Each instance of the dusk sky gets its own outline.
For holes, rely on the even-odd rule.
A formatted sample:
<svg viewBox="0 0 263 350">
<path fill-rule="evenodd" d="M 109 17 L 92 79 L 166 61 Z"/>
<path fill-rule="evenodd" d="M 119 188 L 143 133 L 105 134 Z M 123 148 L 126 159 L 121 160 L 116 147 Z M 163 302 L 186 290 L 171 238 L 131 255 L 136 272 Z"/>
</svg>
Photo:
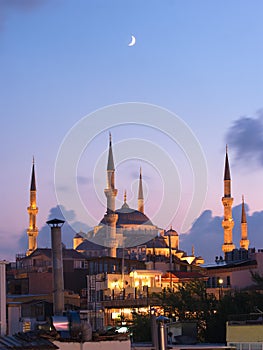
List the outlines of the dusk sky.
<svg viewBox="0 0 263 350">
<path fill-rule="evenodd" d="M 263 28 L 262 20 L 263 0 L 136 0 L 132 1 L 68 0 L 0 0 L 0 74 L 1 92 L 0 96 L 1 126 L 1 182 L 0 259 L 14 260 L 16 253 L 24 253 L 26 249 L 28 220 L 29 188 L 33 155 L 36 168 L 38 216 L 37 223 L 42 235 L 38 245 L 49 246 L 50 238 L 45 222 L 53 215 L 58 204 L 65 206 L 66 220 L 82 231 L 98 223 L 105 213 L 106 162 L 109 132 L 112 134 L 118 196 L 117 207 L 122 205 L 125 189 L 129 205 L 136 208 L 139 170 L 142 166 L 145 196 L 145 212 L 158 227 L 166 229 L 172 225 L 182 236 L 180 247 L 190 253 L 193 244 L 197 255 L 201 255 L 207 260 L 222 254 L 223 232 L 221 225 L 223 210 L 222 204 L 225 145 L 228 144 L 235 218 L 235 245 L 239 244 L 239 214 L 242 194 L 247 205 L 249 239 L 252 247 L 263 248 Z M 75 188 L 79 203 L 75 206 L 71 185 Z M 136 45 L 128 46 L 132 35 L 136 37 Z"/>
</svg>

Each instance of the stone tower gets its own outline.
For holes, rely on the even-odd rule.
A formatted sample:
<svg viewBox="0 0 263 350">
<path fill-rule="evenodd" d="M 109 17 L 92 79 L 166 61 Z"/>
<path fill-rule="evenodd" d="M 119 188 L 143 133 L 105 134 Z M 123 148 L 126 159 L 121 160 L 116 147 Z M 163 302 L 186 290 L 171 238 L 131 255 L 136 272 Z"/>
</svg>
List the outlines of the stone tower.
<svg viewBox="0 0 263 350">
<path fill-rule="evenodd" d="M 107 173 L 107 186 L 104 192 L 107 199 L 107 211 L 104 217 L 107 227 L 106 241 L 105 244 L 109 249 L 109 256 L 116 257 L 116 250 L 118 243 L 116 237 L 116 225 L 118 218 L 118 214 L 115 213 L 115 203 L 118 190 L 115 187 L 115 171 L 113 155 L 112 149 L 112 145 L 111 134 L 109 136 L 109 150 L 108 154 Z"/>
<path fill-rule="evenodd" d="M 144 198 L 143 193 L 142 176 L 142 172 L 140 167 L 139 183 L 138 196 L 138 211 L 139 211 L 143 213 L 144 213 Z"/>
<path fill-rule="evenodd" d="M 232 209 L 233 199 L 231 196 L 231 180 L 229 164 L 228 157 L 228 151 L 226 146 L 225 166 L 224 175 L 224 197 L 222 197 L 222 201 L 224 208 L 224 218 L 222 222 L 222 226 L 224 230 L 224 243 L 222 246 L 222 250 L 224 253 L 232 251 L 235 247 L 235 246 L 232 241 L 232 232 L 234 225 L 234 221 L 232 217 Z"/>
<path fill-rule="evenodd" d="M 242 248 L 248 250 L 249 242 L 248 237 L 247 224 L 245 208 L 244 201 L 244 196 L 242 196 L 242 206 L 241 223 L 241 233 L 240 248 Z"/>
<path fill-rule="evenodd" d="M 29 226 L 27 231 L 28 239 L 28 248 L 26 254 L 26 255 L 30 255 L 33 251 L 37 249 L 37 243 L 38 229 L 36 225 L 36 219 L 38 211 L 37 205 L 36 202 L 36 188 L 35 171 L 34 158 L 33 160 L 30 190 L 30 205 L 27 209 L 29 216 Z"/>
</svg>

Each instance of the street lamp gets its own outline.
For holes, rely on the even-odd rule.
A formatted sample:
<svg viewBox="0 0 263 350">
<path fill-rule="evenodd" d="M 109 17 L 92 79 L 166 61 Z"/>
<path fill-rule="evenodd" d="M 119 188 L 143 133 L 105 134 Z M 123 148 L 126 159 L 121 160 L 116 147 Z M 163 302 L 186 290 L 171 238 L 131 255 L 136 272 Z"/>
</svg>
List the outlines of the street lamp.
<svg viewBox="0 0 263 350">
<path fill-rule="evenodd" d="M 222 278 L 220 278 L 218 279 L 219 291 L 219 300 L 220 300 L 222 296 L 222 292 L 223 282 L 224 282 Z"/>
</svg>

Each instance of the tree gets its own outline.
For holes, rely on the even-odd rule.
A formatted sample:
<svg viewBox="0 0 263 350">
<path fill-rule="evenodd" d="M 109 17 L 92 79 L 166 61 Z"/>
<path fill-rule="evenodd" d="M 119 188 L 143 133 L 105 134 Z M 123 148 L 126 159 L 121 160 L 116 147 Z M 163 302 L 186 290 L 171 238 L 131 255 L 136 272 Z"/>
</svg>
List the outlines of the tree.
<svg viewBox="0 0 263 350">
<path fill-rule="evenodd" d="M 198 332 L 198 341 L 203 342 L 208 342 L 225 343 L 226 337 L 226 323 L 231 315 L 251 314 L 263 309 L 263 295 L 258 291 L 247 290 L 230 292 L 225 294 L 217 301 L 213 295 L 207 294 L 205 281 L 195 280 L 180 285 L 176 291 L 169 290 L 165 290 L 160 294 L 154 295 L 159 299 L 159 304 L 163 309 L 166 316 L 180 321 L 193 320 L 197 322 Z M 255 276 L 261 283 L 261 276 Z"/>
<path fill-rule="evenodd" d="M 259 289 L 263 289 L 263 277 L 257 272 L 250 271 L 252 272 L 251 273 L 252 281 L 256 283 L 257 287 L 259 287 Z"/>
<path fill-rule="evenodd" d="M 150 342 L 152 338 L 151 337 L 151 319 L 149 314 L 133 312 L 132 317 L 133 315 L 133 327 L 132 325 L 133 341 L 136 342 Z"/>
<path fill-rule="evenodd" d="M 211 318 L 214 314 L 217 302 L 213 295 L 207 295 L 206 290 L 206 285 L 204 281 L 198 280 L 194 280 L 183 284 L 179 285 L 177 291 L 173 291 L 169 289 L 162 292 L 159 296 L 159 298 L 163 307 L 165 315 L 171 318 L 181 321 L 191 320 L 197 322 L 198 338 L 199 341 L 206 341 L 206 335 L 207 323 Z"/>
</svg>

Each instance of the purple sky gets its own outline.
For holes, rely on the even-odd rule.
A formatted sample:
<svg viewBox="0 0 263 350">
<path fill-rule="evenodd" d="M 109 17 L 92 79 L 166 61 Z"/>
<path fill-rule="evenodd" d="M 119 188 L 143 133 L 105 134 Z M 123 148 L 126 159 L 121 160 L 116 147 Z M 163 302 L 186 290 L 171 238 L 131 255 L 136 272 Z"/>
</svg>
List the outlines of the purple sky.
<svg viewBox="0 0 263 350">
<path fill-rule="evenodd" d="M 134 102 L 151 104 L 170 111 L 180 118 L 198 141 L 206 162 L 207 178 L 207 194 L 205 202 L 196 212 L 196 222 L 181 246 L 190 253 L 192 243 L 196 246 L 195 252 L 211 260 L 212 254 L 220 255 L 223 233 L 217 219 L 223 212 L 221 201 L 225 145 L 229 143 L 229 149 L 234 205 L 239 205 L 244 193 L 251 220 L 250 243 L 259 248 L 263 247 L 261 227 L 263 146 L 262 104 L 263 78 L 263 29 L 262 20 L 263 4 L 261 0 L 250 0 L 156 1 L 85 1 L 0 0 L 0 72 L 1 92 L 0 96 L 1 116 L 1 182 L 0 259 L 14 259 L 15 254 L 26 250 L 25 231 L 28 225 L 29 187 L 32 159 L 35 155 L 39 213 L 37 221 L 39 229 L 44 226 L 51 210 L 57 206 L 54 178 L 57 155 L 64 139 L 84 117 L 103 107 L 119 103 Z M 139 167 L 143 167 L 146 202 L 145 211 L 157 226 L 168 228 L 171 224 L 179 233 L 183 233 L 183 221 L 194 193 L 200 184 L 194 183 L 192 170 L 194 159 L 187 159 L 184 147 L 165 135 L 166 119 L 160 119 L 160 128 L 139 124 L 140 115 L 131 116 L 127 113 L 123 117 L 123 124 L 119 125 L 98 115 L 95 119 L 88 119 L 97 132 L 89 136 L 89 130 L 82 130 L 90 141 L 78 156 L 76 172 L 79 196 L 96 223 L 104 215 L 105 205 L 103 190 L 106 178 L 104 170 L 108 140 L 108 131 L 112 131 L 116 166 L 116 183 L 119 190 L 118 203 L 122 204 L 123 192 L 127 190 L 129 204 L 134 207 L 136 203 Z M 215 244 L 211 254 L 204 249 L 207 235 Z M 129 48 L 131 34 L 137 38 L 136 45 Z M 76 216 L 73 221 L 83 221 L 83 228 L 91 223 Z M 165 187 L 174 182 L 167 197 Z M 76 208 L 65 207 L 67 211 L 77 212 Z M 171 132 L 175 135 L 180 132 L 172 128 Z M 45 246 L 45 236 L 40 243 Z M 137 140 L 137 149 L 132 140 Z M 240 227 L 236 221 L 236 231 Z"/>
</svg>

